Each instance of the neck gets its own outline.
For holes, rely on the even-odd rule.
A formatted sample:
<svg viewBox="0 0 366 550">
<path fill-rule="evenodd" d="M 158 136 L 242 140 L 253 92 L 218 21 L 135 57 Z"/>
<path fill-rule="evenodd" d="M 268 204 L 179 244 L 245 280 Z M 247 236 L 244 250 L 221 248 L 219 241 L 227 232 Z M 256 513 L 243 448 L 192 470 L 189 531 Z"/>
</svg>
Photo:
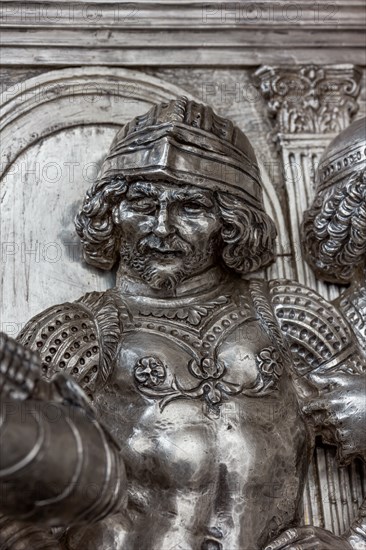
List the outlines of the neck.
<svg viewBox="0 0 366 550">
<path fill-rule="evenodd" d="M 214 266 L 202 272 L 193 275 L 180 283 L 173 289 L 154 289 L 139 277 L 135 275 L 124 266 L 120 265 L 117 274 L 117 278 L 116 285 L 123 295 L 128 295 L 138 297 L 151 297 L 160 299 L 173 298 L 177 298 L 187 296 L 191 296 L 212 290 L 226 278 L 226 274 L 220 266 Z"/>
</svg>

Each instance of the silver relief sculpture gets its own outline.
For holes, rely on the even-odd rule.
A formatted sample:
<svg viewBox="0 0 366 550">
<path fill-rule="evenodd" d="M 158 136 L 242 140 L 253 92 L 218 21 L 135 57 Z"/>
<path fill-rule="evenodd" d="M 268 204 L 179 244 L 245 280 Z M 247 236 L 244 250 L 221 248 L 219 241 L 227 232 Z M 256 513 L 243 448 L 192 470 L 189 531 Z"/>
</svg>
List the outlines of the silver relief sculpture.
<svg viewBox="0 0 366 550">
<path fill-rule="evenodd" d="M 366 373 L 362 342 L 357 339 L 341 309 L 301 284 L 288 280 L 267 281 L 244 277 L 273 261 L 276 228 L 263 208 L 262 185 L 256 157 L 246 136 L 230 121 L 215 114 L 211 108 L 183 98 L 154 106 L 148 113 L 133 120 L 117 133 L 97 180 L 87 194 L 75 224 L 89 264 L 106 270 L 117 266 L 117 285 L 108 291 L 88 293 L 75 302 L 52 307 L 32 319 L 19 336 L 17 346 L 38 351 L 43 382 L 33 373 L 28 386 L 3 366 L 6 403 L 34 400 L 77 409 L 72 419 L 82 445 L 79 455 L 67 444 L 64 455 L 58 449 L 65 425 L 55 426 L 55 453 L 49 444 L 44 460 L 45 481 L 49 471 L 59 467 L 66 490 L 57 494 L 61 506 L 45 510 L 28 504 L 34 529 L 54 528 L 43 535 L 65 550 L 169 550 L 269 550 L 310 549 L 341 550 L 359 547 L 352 530 L 339 537 L 318 527 L 300 526 L 302 493 L 317 434 L 337 447 L 341 463 L 365 454 L 362 402 L 357 391 Z M 85 499 L 85 485 L 76 481 L 69 490 L 66 480 L 72 479 L 77 456 L 88 457 L 79 467 L 87 480 L 91 464 L 101 474 L 104 504 Z M 28 524 L 19 492 L 10 493 L 11 509 L 3 510 L 3 522 L 15 533 Z M 22 470 L 16 479 L 0 469 L 0 482 L 27 486 L 31 470 Z M 98 452 L 97 437 L 104 441 L 104 452 Z M 17 425 L 18 418 L 8 415 L 4 420 Z"/>
<path fill-rule="evenodd" d="M 316 196 L 310 209 L 306 212 L 302 228 L 304 248 L 307 260 L 319 277 L 331 282 L 343 284 L 351 283 L 350 288 L 341 295 L 340 306 L 345 312 L 357 336 L 361 347 L 366 352 L 366 331 L 365 327 L 366 311 L 366 141 L 366 119 L 362 118 L 353 123 L 333 140 L 321 159 L 317 174 L 317 185 Z"/>
<path fill-rule="evenodd" d="M 345 315 L 358 341 L 361 350 L 366 356 L 366 118 L 361 118 L 353 123 L 332 141 L 323 155 L 316 174 L 316 195 L 312 205 L 305 214 L 302 230 L 304 252 L 308 262 L 319 277 L 331 282 L 350 285 L 336 302 Z M 349 410 L 358 410 L 359 420 L 351 428 L 355 434 L 360 430 L 357 436 L 364 446 L 366 439 L 366 375 L 359 380 L 349 379 L 349 387 L 354 386 L 346 408 L 343 412 L 339 411 L 343 418 L 343 424 L 348 421 Z M 353 546 L 363 548 L 366 544 L 366 499 L 361 508 L 359 516 L 351 527 Z M 330 402 L 322 401 L 311 404 L 310 408 L 329 417 L 340 404 L 336 394 L 344 380 L 338 378 Z"/>
</svg>

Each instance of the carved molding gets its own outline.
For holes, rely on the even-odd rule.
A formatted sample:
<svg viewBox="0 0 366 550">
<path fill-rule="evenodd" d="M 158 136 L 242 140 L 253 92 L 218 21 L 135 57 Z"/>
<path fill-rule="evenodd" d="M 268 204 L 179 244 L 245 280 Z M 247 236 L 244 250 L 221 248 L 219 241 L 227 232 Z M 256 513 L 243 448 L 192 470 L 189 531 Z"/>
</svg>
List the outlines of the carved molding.
<svg viewBox="0 0 366 550">
<path fill-rule="evenodd" d="M 268 112 L 272 118 L 275 134 L 332 134 L 340 132 L 348 126 L 358 109 L 357 99 L 360 91 L 361 72 L 352 65 L 343 65 L 325 66 L 311 65 L 291 66 L 287 65 L 272 67 L 265 66 L 256 71 L 254 77 L 267 104 Z"/>
<path fill-rule="evenodd" d="M 142 112 L 144 107 L 182 95 L 191 96 L 188 92 L 174 85 L 140 72 L 124 69 L 101 67 L 84 67 L 52 71 L 27 80 L 11 87 L 0 96 L 0 126 L 2 150 L 0 172 L 4 173 L 21 152 L 41 139 L 63 129 L 82 125 L 101 124 L 115 125 L 116 129 L 130 119 L 134 109 L 139 108 Z"/>
<path fill-rule="evenodd" d="M 0 3 L 0 18 L 2 25 L 3 63 L 15 66 L 23 64 L 57 66 L 97 65 L 102 64 L 118 66 L 172 65 L 187 66 L 217 65 L 257 66 L 262 63 L 311 63 L 315 58 L 320 63 L 347 63 L 351 58 L 354 63 L 364 64 L 364 0 L 336 0 L 332 2 L 312 2 L 302 0 L 292 3 L 284 1 L 262 0 L 258 2 L 232 2 L 192 0 L 119 2 L 92 0 L 83 3 L 76 0 L 50 0 L 46 2 L 27 2 L 14 0 Z"/>
<path fill-rule="evenodd" d="M 348 64 L 318 66 L 320 65 L 300 65 L 262 66 L 254 73 L 253 78 L 267 104 L 267 110 L 273 126 L 272 139 L 276 142 L 280 152 L 289 207 L 289 221 L 292 250 L 294 261 L 295 279 L 315 289 L 328 299 L 335 299 L 339 293 L 337 287 L 326 285 L 316 280 L 312 271 L 304 261 L 299 230 L 304 210 L 310 205 L 313 195 L 315 170 L 326 146 L 338 133 L 349 125 L 358 108 L 357 100 L 360 90 L 361 73 L 356 66 Z"/>
</svg>

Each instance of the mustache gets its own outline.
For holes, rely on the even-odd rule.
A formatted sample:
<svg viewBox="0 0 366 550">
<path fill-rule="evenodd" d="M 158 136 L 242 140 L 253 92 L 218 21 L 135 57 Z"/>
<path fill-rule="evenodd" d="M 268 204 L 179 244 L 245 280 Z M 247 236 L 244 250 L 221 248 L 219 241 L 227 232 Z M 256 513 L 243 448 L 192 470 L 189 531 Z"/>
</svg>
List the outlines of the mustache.
<svg viewBox="0 0 366 550">
<path fill-rule="evenodd" d="M 185 254 L 189 254 L 192 250 L 191 245 L 182 239 L 182 238 L 175 235 L 168 236 L 164 239 L 157 236 L 153 234 L 149 234 L 141 239 L 137 244 L 137 248 L 138 252 L 143 253 L 148 253 L 152 251 L 157 251 L 162 253 L 175 252 L 181 252 Z"/>
</svg>

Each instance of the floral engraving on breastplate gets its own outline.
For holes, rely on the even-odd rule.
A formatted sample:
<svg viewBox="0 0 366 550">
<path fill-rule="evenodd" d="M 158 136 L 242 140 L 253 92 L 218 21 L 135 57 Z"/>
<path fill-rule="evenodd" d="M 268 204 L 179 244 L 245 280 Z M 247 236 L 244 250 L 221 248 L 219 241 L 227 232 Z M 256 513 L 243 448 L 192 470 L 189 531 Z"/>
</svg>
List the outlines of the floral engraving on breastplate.
<svg viewBox="0 0 366 550">
<path fill-rule="evenodd" d="M 230 383 L 224 380 L 226 369 L 224 363 L 208 357 L 203 358 L 200 362 L 193 359 L 189 362 L 188 367 L 189 372 L 196 378 L 200 380 L 199 384 L 192 388 L 184 388 L 179 382 L 175 375 L 169 384 L 167 378 L 167 372 L 166 368 L 160 360 L 155 357 L 149 356 L 142 358 L 135 363 L 134 372 L 135 381 L 140 392 L 148 397 L 160 399 L 159 406 L 162 411 L 168 403 L 175 399 L 182 398 L 187 398 L 191 399 L 203 397 L 207 404 L 211 408 L 217 408 L 223 401 L 225 396 L 238 394 L 243 390 L 243 386 L 238 384 Z"/>
<path fill-rule="evenodd" d="M 266 395 L 274 391 L 278 390 L 278 383 L 284 368 L 281 355 L 277 349 L 271 346 L 262 349 L 256 356 L 256 361 L 258 369 L 258 375 L 255 384 L 252 388 L 246 389 L 243 393 L 248 396 Z"/>
<path fill-rule="evenodd" d="M 134 373 L 135 379 L 139 386 L 145 387 L 149 388 L 158 386 L 164 382 L 166 378 L 166 369 L 162 362 L 158 358 L 151 356 L 147 356 L 140 359 L 136 364 L 134 369 Z"/>
<path fill-rule="evenodd" d="M 188 367 L 191 373 L 197 378 L 203 380 L 197 387 L 190 390 L 184 390 L 180 388 L 186 397 L 204 397 L 209 406 L 214 407 L 221 404 L 225 395 L 234 395 L 240 393 L 243 387 L 239 384 L 229 383 L 224 380 L 224 376 L 226 372 L 226 368 L 223 362 L 207 357 L 202 359 L 199 364 L 196 360 L 190 360 Z"/>
<path fill-rule="evenodd" d="M 258 374 L 251 384 L 240 377 L 237 381 L 227 380 L 228 366 L 218 356 L 221 344 L 229 334 L 245 321 L 255 321 L 255 316 L 245 296 L 240 295 L 238 300 L 229 302 L 227 296 L 221 296 L 213 301 L 194 306 L 186 306 L 177 309 L 169 308 L 139 309 L 135 324 L 131 325 L 131 330 L 146 330 L 165 335 L 170 332 L 169 337 L 180 347 L 193 358 L 187 359 L 185 365 L 165 365 L 157 356 L 145 356 L 137 361 L 134 368 L 134 378 L 138 391 L 147 397 L 158 400 L 160 409 L 163 410 L 167 404 L 176 399 L 200 399 L 205 403 L 207 408 L 217 414 L 221 405 L 231 396 L 241 394 L 253 397 L 262 397 L 278 389 L 278 382 L 283 369 L 282 353 L 273 346 L 266 347 L 259 351 L 255 357 Z M 219 315 L 211 315 L 219 303 L 227 303 L 221 310 Z M 195 326 L 182 326 L 182 321 Z M 191 383 L 187 377 L 187 371 L 192 376 Z M 160 323 L 156 321 L 156 317 L 161 318 Z M 182 368 L 187 370 L 182 374 Z"/>
<path fill-rule="evenodd" d="M 254 384 L 250 387 L 225 380 L 227 369 L 223 362 L 208 356 L 200 360 L 192 359 L 188 364 L 188 369 L 192 376 L 200 381 L 198 385 L 191 388 L 184 388 L 176 376 L 169 375 L 168 369 L 159 358 L 152 356 L 145 356 L 137 361 L 134 368 L 134 378 L 138 390 L 147 397 L 159 400 L 160 411 L 164 409 L 167 404 L 176 399 L 186 398 L 191 399 L 203 398 L 209 408 L 217 411 L 228 396 L 237 395 L 241 393 L 249 397 L 262 397 L 279 390 L 279 381 L 284 369 L 282 357 L 276 348 L 269 346 L 261 350 L 256 356 L 256 362 L 258 370 L 258 374 Z"/>
</svg>

